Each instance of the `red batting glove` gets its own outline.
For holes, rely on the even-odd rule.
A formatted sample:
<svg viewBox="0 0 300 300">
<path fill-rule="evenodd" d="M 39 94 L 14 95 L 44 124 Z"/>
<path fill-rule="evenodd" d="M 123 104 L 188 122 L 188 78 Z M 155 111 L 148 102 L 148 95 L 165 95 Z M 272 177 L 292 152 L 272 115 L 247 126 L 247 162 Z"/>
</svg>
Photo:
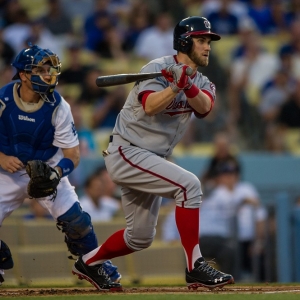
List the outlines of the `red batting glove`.
<svg viewBox="0 0 300 300">
<path fill-rule="evenodd" d="M 172 72 L 165 70 L 167 69 L 162 69 L 161 71 L 162 75 L 166 78 L 168 82 L 172 82 L 174 81 L 173 77 Z"/>
<path fill-rule="evenodd" d="M 166 68 L 161 71 L 163 76 L 170 82 L 171 82 L 170 86 L 173 92 L 177 93 L 181 90 L 188 88 L 191 86 L 188 75 L 186 75 L 186 70 L 189 66 L 181 64 L 172 64 Z"/>
</svg>

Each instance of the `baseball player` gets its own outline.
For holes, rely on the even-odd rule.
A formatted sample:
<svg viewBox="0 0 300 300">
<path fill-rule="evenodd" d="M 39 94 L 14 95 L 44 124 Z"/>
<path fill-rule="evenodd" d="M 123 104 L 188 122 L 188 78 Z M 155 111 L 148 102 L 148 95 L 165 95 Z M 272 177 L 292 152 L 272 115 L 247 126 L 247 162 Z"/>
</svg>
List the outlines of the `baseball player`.
<svg viewBox="0 0 300 300">
<path fill-rule="evenodd" d="M 166 159 L 183 136 L 193 113 L 199 118 L 205 117 L 212 110 L 216 96 L 214 84 L 206 77 L 197 71 L 198 66 L 208 66 L 211 41 L 219 40 L 220 36 L 212 32 L 209 21 L 202 17 L 193 16 L 183 19 L 176 26 L 174 30 L 174 47 L 178 55 L 162 57 L 151 61 L 141 69 L 141 73 L 156 72 L 162 72 L 164 76 L 144 81 L 136 82 L 117 118 L 110 140 L 109 146 L 103 153 L 106 165 L 113 181 L 122 187 L 122 204 L 125 215 L 127 228 L 114 233 L 100 246 L 91 252 L 79 257 L 72 268 L 74 273 L 96 285 L 101 278 L 97 272 L 97 265 L 108 259 L 125 255 L 148 248 L 154 239 L 159 211 L 162 197 L 175 199 L 176 205 L 176 222 L 186 258 L 186 281 L 189 288 L 196 289 L 201 286 L 211 288 L 220 287 L 235 281 L 231 275 L 222 273 L 209 265 L 202 256 L 199 246 L 199 210 L 202 194 L 200 182 L 196 176 Z M 186 73 L 189 66 L 193 71 L 192 76 L 188 77 Z"/>
<path fill-rule="evenodd" d="M 58 226 L 65 235 L 65 241 L 70 252 L 77 256 L 87 253 L 98 246 L 97 239 L 93 229 L 90 216 L 81 209 L 76 193 L 68 180 L 68 176 L 79 163 L 79 142 L 69 104 L 64 99 L 55 89 L 61 69 L 61 63 L 57 55 L 48 49 L 42 49 L 36 45 L 30 45 L 28 49 L 23 49 L 17 56 L 12 64 L 18 71 L 11 82 L 0 89 L 0 223 L 22 204 L 24 199 L 28 198 L 27 187 L 30 178 L 25 171 L 25 167 L 28 161 L 39 160 L 46 162 L 55 170 L 50 176 L 58 177 L 60 181 L 57 187 L 56 199 L 52 202 L 50 197 L 39 198 L 41 205 L 47 209 L 56 221 Z M 104 275 L 100 284 L 101 289 L 107 290 L 120 288 L 121 284 L 113 281 L 121 278 L 116 268 L 109 260 L 98 267 Z M 0 275 L 4 269 L 9 269 L 13 267 L 13 262 L 9 248 L 5 241 L 0 241 Z M 0 283 L 4 281 L 1 274 Z M 112 277 L 108 277 L 107 272 Z"/>
</svg>

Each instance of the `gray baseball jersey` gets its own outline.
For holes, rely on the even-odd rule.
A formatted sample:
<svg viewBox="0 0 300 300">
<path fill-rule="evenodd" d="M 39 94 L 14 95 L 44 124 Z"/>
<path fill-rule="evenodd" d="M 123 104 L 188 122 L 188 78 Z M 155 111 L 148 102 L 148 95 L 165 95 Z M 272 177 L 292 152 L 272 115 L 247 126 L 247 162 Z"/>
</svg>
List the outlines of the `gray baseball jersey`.
<svg viewBox="0 0 300 300">
<path fill-rule="evenodd" d="M 133 144 L 162 156 L 168 156 L 172 154 L 173 149 L 183 136 L 187 128 L 193 109 L 189 104 L 183 91 L 177 94 L 167 108 L 154 116 L 150 116 L 146 115 L 138 95 L 143 92 L 148 91 L 159 91 L 163 90 L 169 86 L 169 82 L 163 77 L 156 77 L 158 78 L 138 82 L 131 91 L 117 119 L 115 127 L 113 131 L 113 135 L 118 134 Z M 150 62 L 142 68 L 141 73 L 158 72 L 170 65 L 176 63 L 174 56 L 166 56 Z M 215 86 L 209 80 L 198 71 L 192 79 L 193 83 L 203 91 L 209 94 L 212 99 L 215 100 Z"/>
<path fill-rule="evenodd" d="M 170 83 L 163 77 L 158 78 L 137 82 L 131 91 L 117 119 L 108 149 L 103 154 L 107 169 L 113 181 L 122 187 L 122 204 L 127 224 L 124 236 L 125 241 L 129 248 L 136 250 L 143 249 L 151 244 L 155 235 L 155 229 L 162 197 L 174 199 L 179 207 L 196 208 L 200 206 L 202 193 L 199 179 L 193 174 L 166 159 L 172 153 L 173 149 L 183 136 L 186 130 L 193 111 L 183 91 L 178 93 L 165 110 L 153 116 L 146 115 L 140 97 L 142 92 L 161 91 L 168 87 Z M 176 62 L 174 56 L 167 56 L 152 61 L 143 67 L 141 72 L 159 72 L 164 68 Z M 193 83 L 209 96 L 214 102 L 215 98 L 215 86 L 204 76 L 198 72 L 192 79 Z"/>
</svg>

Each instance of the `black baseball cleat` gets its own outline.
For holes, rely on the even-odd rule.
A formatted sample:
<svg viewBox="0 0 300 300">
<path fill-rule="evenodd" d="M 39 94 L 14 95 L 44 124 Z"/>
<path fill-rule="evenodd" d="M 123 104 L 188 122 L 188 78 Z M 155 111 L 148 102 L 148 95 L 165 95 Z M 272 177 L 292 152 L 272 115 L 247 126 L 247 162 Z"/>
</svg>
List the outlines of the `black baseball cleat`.
<svg viewBox="0 0 300 300">
<path fill-rule="evenodd" d="M 72 272 L 75 276 L 76 274 L 80 280 L 84 279 L 91 283 L 93 285 L 99 290 L 106 291 L 122 291 L 122 286 L 120 283 L 112 282 L 110 278 L 107 274 L 103 268 L 101 264 L 94 266 L 89 266 L 84 263 L 81 256 L 76 260 L 76 261 L 74 265 L 73 264 Z"/>
<path fill-rule="evenodd" d="M 199 287 L 205 287 L 211 289 L 213 289 L 217 287 L 222 288 L 225 284 L 234 284 L 234 279 L 232 275 L 221 272 L 215 269 L 208 264 L 202 256 L 194 264 L 194 269 L 189 272 L 186 268 L 186 280 L 188 288 L 195 290 Z"/>
</svg>

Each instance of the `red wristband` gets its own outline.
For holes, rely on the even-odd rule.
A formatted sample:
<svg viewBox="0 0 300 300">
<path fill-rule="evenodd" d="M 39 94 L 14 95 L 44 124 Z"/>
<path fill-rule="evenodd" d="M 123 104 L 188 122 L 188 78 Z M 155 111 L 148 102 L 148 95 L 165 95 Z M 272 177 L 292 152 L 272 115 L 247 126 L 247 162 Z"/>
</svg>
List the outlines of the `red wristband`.
<svg viewBox="0 0 300 300">
<path fill-rule="evenodd" d="M 184 92 L 187 98 L 193 98 L 197 96 L 198 95 L 200 90 L 199 89 L 195 84 L 193 84 L 190 89 L 186 90 L 184 90 Z"/>
</svg>

